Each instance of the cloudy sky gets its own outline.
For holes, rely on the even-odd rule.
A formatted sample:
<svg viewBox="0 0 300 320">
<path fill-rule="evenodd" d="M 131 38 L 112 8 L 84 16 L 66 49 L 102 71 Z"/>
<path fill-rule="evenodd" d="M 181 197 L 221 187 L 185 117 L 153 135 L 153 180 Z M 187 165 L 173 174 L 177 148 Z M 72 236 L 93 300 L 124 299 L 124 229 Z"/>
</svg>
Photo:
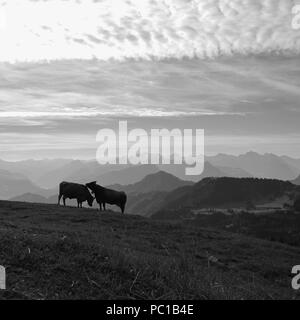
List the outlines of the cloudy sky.
<svg viewBox="0 0 300 320">
<path fill-rule="evenodd" d="M 206 154 L 215 154 L 220 152 L 238 154 L 252 150 L 300 157 L 300 60 L 300 31 L 292 27 L 294 16 L 292 10 L 300 1 L 286 0 L 71 0 L 0 0 L 0 158 L 16 160 L 26 158 L 59 157 L 94 158 L 96 150 L 95 138 L 98 130 L 106 127 L 115 129 L 120 119 L 128 120 L 131 128 L 204 128 L 206 133 Z"/>
</svg>

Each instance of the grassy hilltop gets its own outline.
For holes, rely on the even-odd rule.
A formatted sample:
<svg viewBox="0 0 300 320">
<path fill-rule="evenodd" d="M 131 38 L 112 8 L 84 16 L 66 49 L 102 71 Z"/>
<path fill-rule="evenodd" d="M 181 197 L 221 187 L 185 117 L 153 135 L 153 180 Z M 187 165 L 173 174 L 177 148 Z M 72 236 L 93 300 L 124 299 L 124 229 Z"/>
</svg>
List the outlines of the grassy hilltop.
<svg viewBox="0 0 300 320">
<path fill-rule="evenodd" d="M 123 215 L 111 212 L 101 214 L 95 210 L 59 207 L 55 205 L 23 203 L 0 201 L 0 265 L 7 267 L 7 290 L 0 292 L 0 299 L 76 299 L 80 298 L 105 299 L 288 299 L 299 298 L 299 294 L 291 289 L 291 268 L 300 262 L 299 248 L 275 242 L 266 241 L 227 232 L 187 225 L 182 222 L 163 222 L 130 215 Z"/>
</svg>

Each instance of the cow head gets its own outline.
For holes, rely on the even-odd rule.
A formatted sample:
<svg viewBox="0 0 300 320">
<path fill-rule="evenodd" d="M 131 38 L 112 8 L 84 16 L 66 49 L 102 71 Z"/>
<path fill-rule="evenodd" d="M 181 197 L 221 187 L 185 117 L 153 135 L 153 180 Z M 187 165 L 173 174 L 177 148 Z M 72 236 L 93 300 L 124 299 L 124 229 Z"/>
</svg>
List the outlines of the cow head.
<svg viewBox="0 0 300 320">
<path fill-rule="evenodd" d="M 97 181 L 94 181 L 86 184 L 87 187 L 91 187 L 96 185 Z"/>
<path fill-rule="evenodd" d="M 88 192 L 87 197 L 87 201 L 89 206 L 92 207 L 94 199 L 95 199 L 90 193 L 90 192 L 87 186 L 86 185 L 87 194 Z"/>
<path fill-rule="evenodd" d="M 92 182 L 85 184 L 85 186 L 94 192 L 95 192 L 96 182 L 95 180 L 94 182 Z"/>
<path fill-rule="evenodd" d="M 87 201 L 89 206 L 92 207 L 93 205 L 94 197 L 91 195 L 89 196 Z"/>
</svg>

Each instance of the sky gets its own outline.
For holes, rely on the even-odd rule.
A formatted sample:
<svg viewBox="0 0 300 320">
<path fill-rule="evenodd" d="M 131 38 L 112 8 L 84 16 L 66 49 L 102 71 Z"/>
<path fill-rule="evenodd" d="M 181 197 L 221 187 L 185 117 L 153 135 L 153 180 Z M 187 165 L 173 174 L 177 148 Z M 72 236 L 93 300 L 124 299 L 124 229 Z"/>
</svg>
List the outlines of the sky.
<svg viewBox="0 0 300 320">
<path fill-rule="evenodd" d="M 95 0 L 0 0 L 0 158 L 12 160 L 53 157 L 94 158 L 97 150 L 96 133 L 103 128 L 117 128 L 119 120 L 127 120 L 130 128 L 142 128 L 148 130 L 155 128 L 205 129 L 206 153 L 210 155 L 219 153 L 240 154 L 251 150 L 263 153 L 268 152 L 300 158 L 300 60 L 300 31 L 292 26 L 296 17 L 293 9 L 300 1 L 283 0 Z"/>
</svg>

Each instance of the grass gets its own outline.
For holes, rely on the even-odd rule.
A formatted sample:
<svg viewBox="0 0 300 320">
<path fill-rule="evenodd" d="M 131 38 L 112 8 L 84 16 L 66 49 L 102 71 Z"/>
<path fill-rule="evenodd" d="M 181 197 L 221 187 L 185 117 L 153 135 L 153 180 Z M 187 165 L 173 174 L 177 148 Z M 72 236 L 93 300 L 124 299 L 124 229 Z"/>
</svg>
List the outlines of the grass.
<svg viewBox="0 0 300 320">
<path fill-rule="evenodd" d="M 58 207 L 54 205 L 19 203 L 0 201 L 0 264 L 7 268 L 7 291 L 0 291 L 0 298 L 5 299 L 295 299 L 299 298 L 299 293 L 291 289 L 291 268 L 300 262 L 300 251 L 295 247 L 275 242 L 257 239 L 220 230 L 205 229 L 178 222 L 164 222 L 109 212 L 101 214 L 95 210 Z"/>
<path fill-rule="evenodd" d="M 226 215 L 222 213 L 215 213 L 211 215 L 197 215 L 195 220 L 191 223 L 208 228 L 212 227 L 216 229 L 228 231 L 242 234 L 253 237 L 282 243 L 298 247 L 300 246 L 300 214 L 292 211 L 287 211 L 286 213 L 278 212 L 274 211 L 266 214 L 254 214 L 246 212 L 235 214 Z"/>
</svg>

